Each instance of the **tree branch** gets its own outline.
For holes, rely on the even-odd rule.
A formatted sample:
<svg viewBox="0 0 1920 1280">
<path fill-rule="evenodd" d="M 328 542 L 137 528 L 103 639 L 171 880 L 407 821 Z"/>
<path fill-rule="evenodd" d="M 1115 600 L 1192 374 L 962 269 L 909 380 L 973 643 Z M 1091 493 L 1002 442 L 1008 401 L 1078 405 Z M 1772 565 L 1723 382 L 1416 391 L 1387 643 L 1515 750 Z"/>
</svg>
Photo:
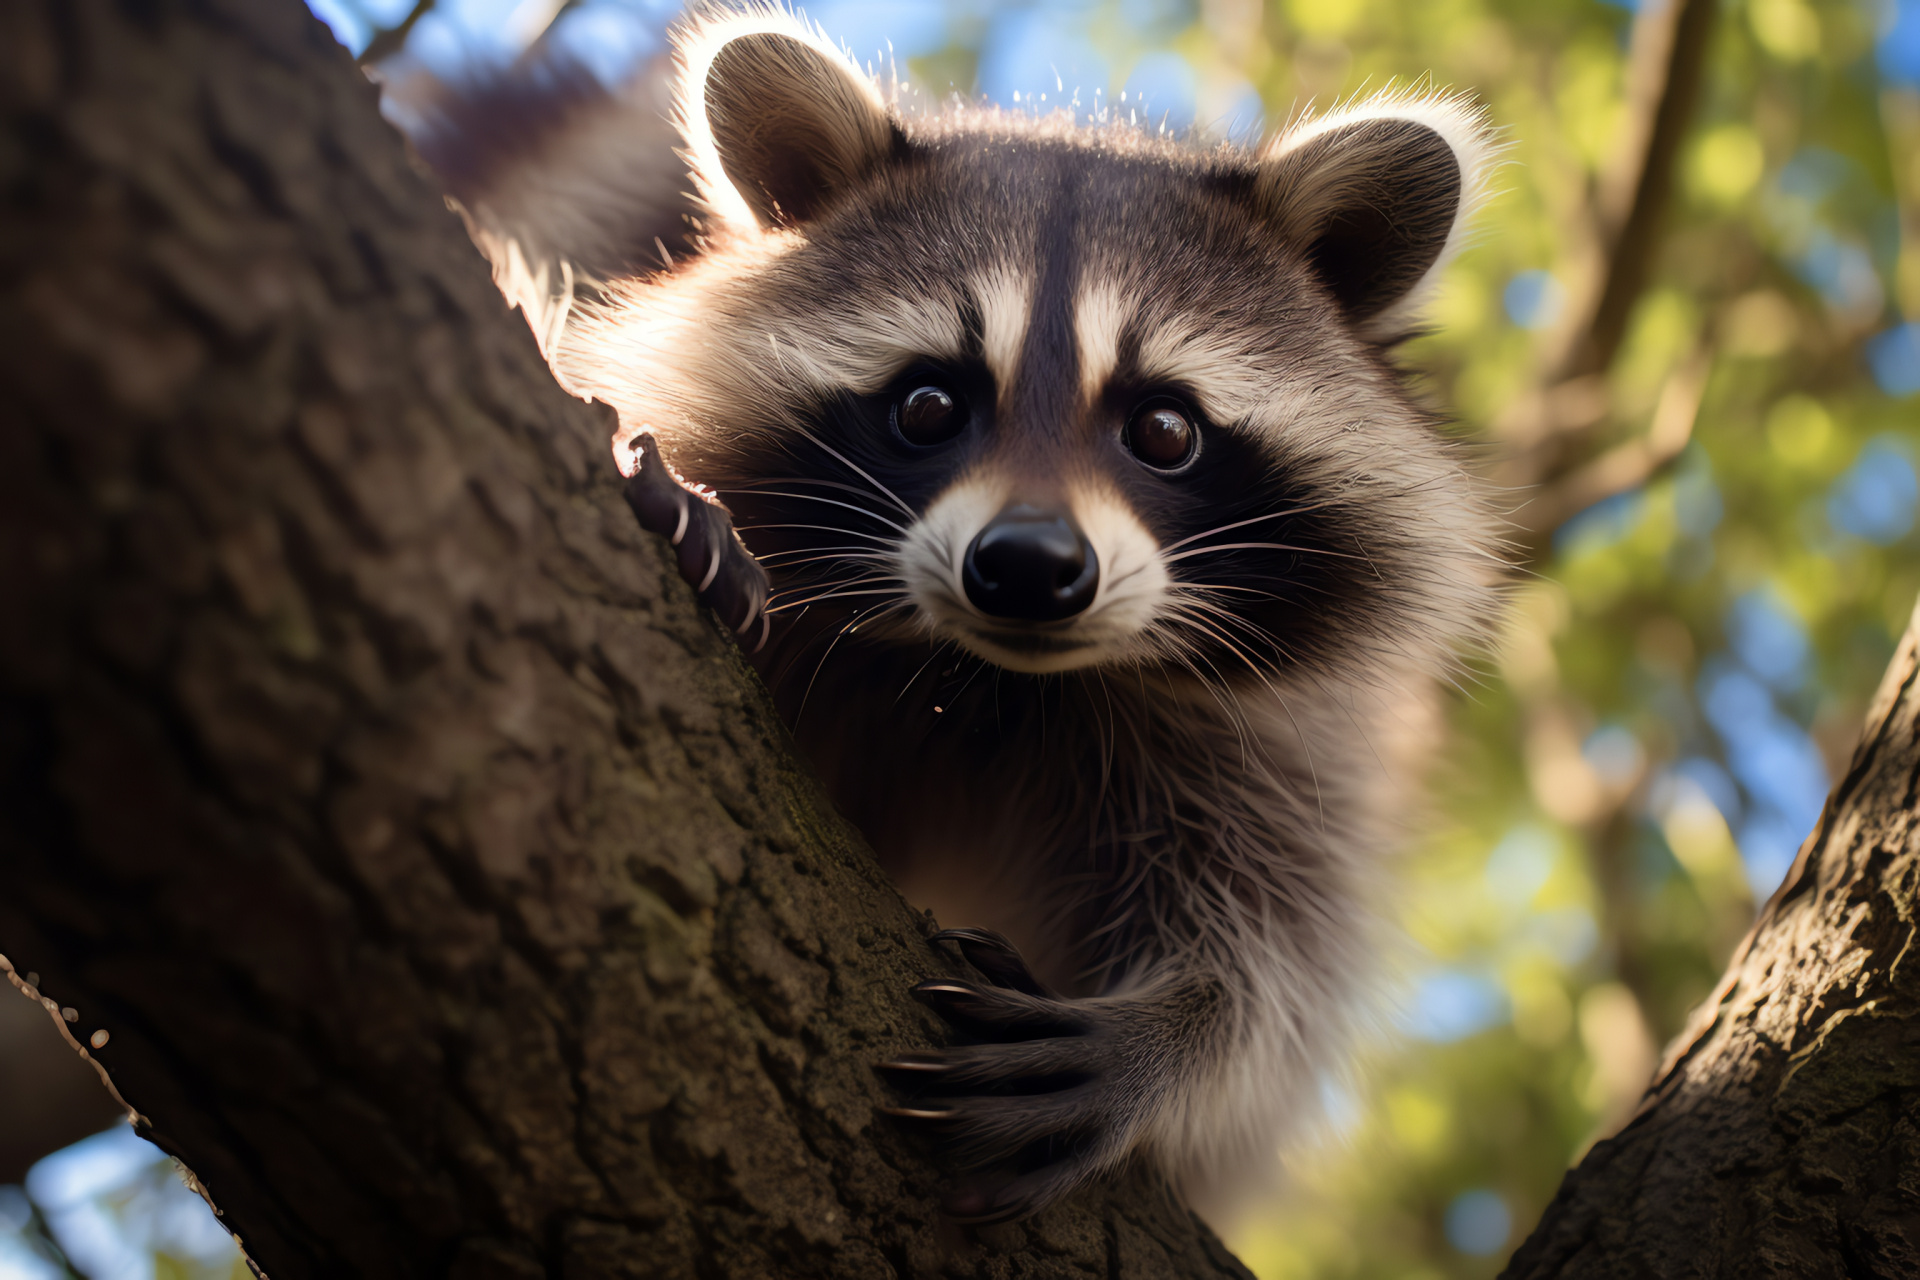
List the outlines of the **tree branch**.
<svg viewBox="0 0 1920 1280">
<path fill-rule="evenodd" d="M 1603 269 L 1566 350 L 1548 376 L 1552 383 L 1603 372 L 1613 363 L 1634 305 L 1642 294 L 1661 241 L 1661 227 L 1670 201 L 1680 148 L 1690 128 L 1704 79 L 1705 63 L 1718 7 L 1717 0 L 1654 0 L 1636 21 L 1629 81 L 1629 132 L 1622 152 L 1628 158 L 1606 177 L 1600 191 L 1599 223 L 1606 238 Z"/>
<path fill-rule="evenodd" d="M 1507 1280 L 1698 1275 L 1911 1276 L 1920 1270 L 1920 1035 L 1920 977 L 1911 965 L 1920 913 L 1920 826 L 1914 822 L 1916 788 L 1920 786 L 1920 648 L 1918 612 L 1876 694 L 1862 743 L 1784 882 L 1762 911 L 1719 985 L 1671 1046 L 1633 1121 L 1582 1160 L 1504 1274 Z"/>
<path fill-rule="evenodd" d="M 1661 243 L 1661 226 L 1670 202 L 1678 157 L 1700 95 L 1717 7 L 1715 0 L 1668 0 L 1645 8 L 1635 22 L 1628 88 L 1629 119 L 1615 161 L 1601 178 L 1592 221 L 1603 240 L 1591 282 L 1573 306 L 1560 340 L 1543 355 L 1539 379 L 1494 422 L 1492 434 L 1504 444 L 1506 456 L 1495 474 L 1499 484 L 1516 489 L 1550 486 L 1520 514 L 1525 543 L 1538 554 L 1558 524 L 1593 502 L 1644 482 L 1671 458 L 1660 439 L 1631 442 L 1598 459 L 1591 458 L 1589 440 L 1610 422 L 1611 403 L 1606 379 L 1634 307 L 1644 291 Z M 1658 433 L 1666 403 L 1664 396 L 1652 429 Z"/>
<path fill-rule="evenodd" d="M 434 10 L 438 0 L 417 0 L 400 22 L 392 26 L 375 30 L 359 57 L 362 66 L 373 66 L 401 51 L 418 22 Z"/>
<path fill-rule="evenodd" d="M 1529 560 L 1537 562 L 1546 556 L 1553 534 L 1573 516 L 1604 499 L 1644 485 L 1680 457 L 1691 437 L 1712 365 L 1711 347 L 1698 345 L 1669 376 L 1661 392 L 1645 434 L 1633 437 L 1542 486 L 1510 519 L 1517 529 L 1514 540 L 1527 550 Z"/>
<path fill-rule="evenodd" d="M 1916 166 L 1912 157 L 1920 154 L 1920 91 L 1910 86 L 1887 86 L 1881 91 L 1881 118 L 1889 149 L 1889 169 L 1893 180 L 1900 223 L 1900 246 L 1895 273 L 1895 298 L 1908 322 L 1920 320 L 1920 166 Z"/>
</svg>

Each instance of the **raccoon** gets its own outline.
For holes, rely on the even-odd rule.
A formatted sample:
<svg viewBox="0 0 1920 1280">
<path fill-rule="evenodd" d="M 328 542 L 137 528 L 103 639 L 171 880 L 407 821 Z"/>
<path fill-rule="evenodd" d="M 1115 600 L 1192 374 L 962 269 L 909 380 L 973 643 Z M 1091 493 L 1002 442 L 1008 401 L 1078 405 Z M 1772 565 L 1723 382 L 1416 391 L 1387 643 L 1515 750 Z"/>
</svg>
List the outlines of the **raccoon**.
<svg viewBox="0 0 1920 1280">
<path fill-rule="evenodd" d="M 931 909 L 983 980 L 932 979 L 914 990 L 959 1033 L 955 1047 L 906 1046 L 880 1069 L 900 1094 L 892 1113 L 933 1133 L 957 1169 L 943 1208 L 974 1224 L 1023 1217 L 1137 1156 L 1217 1219 L 1314 1108 L 1322 1080 L 1340 1068 L 1380 970 L 1386 855 L 1415 788 L 1411 748 L 1428 735 L 1429 692 L 1495 610 L 1498 540 L 1475 480 L 1393 357 L 1483 192 L 1496 147 L 1481 113 L 1459 97 L 1390 93 L 1293 125 L 1259 149 L 1201 146 L 1112 118 L 1086 123 L 962 104 L 911 112 L 813 28 L 783 10 L 759 8 L 687 18 L 675 36 L 674 114 L 693 191 L 684 209 L 658 190 L 660 110 L 644 89 L 568 104 L 536 145 L 489 167 L 445 159 L 488 140 L 442 129 L 440 159 L 506 294 L 524 308 L 563 386 L 619 410 L 614 450 L 640 522 L 672 539 L 682 570 L 749 648 L 801 750 L 913 905 Z"/>
</svg>

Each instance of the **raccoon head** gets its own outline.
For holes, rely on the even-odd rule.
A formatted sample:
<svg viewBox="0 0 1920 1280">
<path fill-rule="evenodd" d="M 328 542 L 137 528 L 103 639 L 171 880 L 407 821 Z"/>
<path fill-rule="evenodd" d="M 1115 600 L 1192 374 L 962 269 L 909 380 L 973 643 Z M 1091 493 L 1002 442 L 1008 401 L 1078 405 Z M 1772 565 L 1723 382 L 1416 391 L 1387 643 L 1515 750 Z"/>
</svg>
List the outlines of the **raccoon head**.
<svg viewBox="0 0 1920 1280">
<path fill-rule="evenodd" d="M 679 110 L 697 191 L 707 210 L 705 253 L 653 277 L 616 284 L 577 318 L 556 359 L 565 381 L 619 408 L 624 441 L 650 430 L 681 471 L 718 489 L 790 607 L 882 643 L 952 642 L 1004 668 L 1037 674 L 1102 665 L 1177 665 L 1200 677 L 1338 667 L 1389 654 L 1430 665 L 1482 610 L 1489 575 L 1484 518 L 1469 481 L 1389 360 L 1482 189 L 1492 150 L 1479 114 L 1456 98 L 1388 95 L 1290 129 L 1262 150 L 1200 149 L 1124 127 L 961 107 L 909 118 L 818 34 L 781 12 L 699 20 L 680 34 Z"/>
</svg>

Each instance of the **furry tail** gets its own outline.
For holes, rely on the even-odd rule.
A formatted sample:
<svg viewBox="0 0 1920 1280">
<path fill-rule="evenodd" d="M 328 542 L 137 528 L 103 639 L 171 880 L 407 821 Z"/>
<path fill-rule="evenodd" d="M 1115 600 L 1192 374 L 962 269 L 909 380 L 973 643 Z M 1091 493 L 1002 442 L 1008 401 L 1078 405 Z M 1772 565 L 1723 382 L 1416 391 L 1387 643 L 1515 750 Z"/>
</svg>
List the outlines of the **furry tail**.
<svg viewBox="0 0 1920 1280">
<path fill-rule="evenodd" d="M 675 152 L 679 137 L 670 119 L 670 59 L 664 55 L 638 66 L 618 88 L 606 89 L 586 67 L 542 44 L 513 62 L 445 82 L 423 71 L 392 82 L 386 88 L 388 110 L 466 219 L 470 234 L 493 266 L 495 281 L 509 302 L 520 307 L 550 360 L 578 293 L 610 279 L 658 270 L 670 256 L 691 252 L 693 202 L 686 165 Z"/>
</svg>

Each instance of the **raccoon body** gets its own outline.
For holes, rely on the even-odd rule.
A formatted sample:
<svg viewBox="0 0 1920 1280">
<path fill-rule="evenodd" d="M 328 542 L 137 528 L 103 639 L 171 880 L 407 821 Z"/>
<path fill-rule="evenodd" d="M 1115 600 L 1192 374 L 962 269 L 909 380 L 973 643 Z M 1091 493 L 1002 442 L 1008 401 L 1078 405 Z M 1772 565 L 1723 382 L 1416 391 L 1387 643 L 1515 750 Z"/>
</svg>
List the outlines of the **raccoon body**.
<svg viewBox="0 0 1920 1280">
<path fill-rule="evenodd" d="M 539 204 L 506 173 L 491 192 L 461 193 L 510 295 L 525 304 L 564 385 L 619 409 L 615 457 L 632 473 L 643 443 L 726 504 L 745 547 L 715 542 L 704 588 L 727 556 L 752 556 L 773 585 L 765 615 L 739 618 L 774 697 L 814 768 L 914 904 L 932 909 L 988 982 L 928 982 L 919 993 L 963 1033 L 960 1047 L 904 1050 L 884 1071 L 905 1093 L 898 1112 L 938 1134 L 960 1170 L 946 1207 L 974 1222 L 1026 1215 L 1138 1152 L 1157 1162 L 1197 1205 L 1219 1211 L 1314 1104 L 1322 1077 L 1338 1069 L 1379 967 L 1383 856 L 1414 782 L 1403 747 L 1425 734 L 1429 686 L 1492 611 L 1491 523 L 1468 475 L 1389 357 L 1481 190 L 1492 149 L 1478 115 L 1450 98 L 1387 97 L 1295 127 L 1262 150 L 1201 150 L 1137 130 L 959 107 L 910 117 L 817 33 L 780 11 L 697 18 L 679 33 L 678 112 L 702 218 L 696 242 L 650 263 L 593 261 L 527 221 Z"/>
</svg>

